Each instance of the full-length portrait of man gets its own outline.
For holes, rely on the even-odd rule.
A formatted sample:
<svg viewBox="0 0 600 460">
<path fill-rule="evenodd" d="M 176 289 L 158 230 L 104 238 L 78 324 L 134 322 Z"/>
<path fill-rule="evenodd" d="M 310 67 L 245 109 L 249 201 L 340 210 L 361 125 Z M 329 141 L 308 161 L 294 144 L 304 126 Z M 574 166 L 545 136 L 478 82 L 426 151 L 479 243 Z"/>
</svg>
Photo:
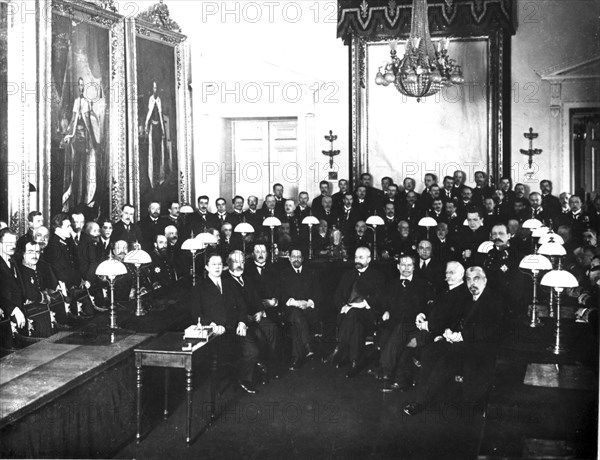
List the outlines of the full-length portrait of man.
<svg viewBox="0 0 600 460">
<path fill-rule="evenodd" d="M 165 138 L 166 134 L 162 108 L 161 98 L 157 95 L 157 83 L 153 81 L 153 92 L 148 101 L 148 109 L 145 121 L 145 130 L 148 137 L 148 176 L 151 186 L 155 187 L 165 181 L 168 174 L 167 167 L 170 171 L 169 163 L 164 160 L 167 152 L 165 146 Z"/>
<path fill-rule="evenodd" d="M 71 120 L 67 128 L 63 141 L 65 152 L 64 187 L 62 201 L 64 213 L 78 205 L 82 204 L 88 207 L 93 207 L 97 205 L 96 192 L 98 183 L 97 164 L 101 141 L 100 136 L 100 122 L 98 116 L 94 110 L 93 102 L 84 95 L 85 86 L 84 80 L 80 77 L 78 81 L 78 88 L 79 96 L 74 100 Z"/>
</svg>

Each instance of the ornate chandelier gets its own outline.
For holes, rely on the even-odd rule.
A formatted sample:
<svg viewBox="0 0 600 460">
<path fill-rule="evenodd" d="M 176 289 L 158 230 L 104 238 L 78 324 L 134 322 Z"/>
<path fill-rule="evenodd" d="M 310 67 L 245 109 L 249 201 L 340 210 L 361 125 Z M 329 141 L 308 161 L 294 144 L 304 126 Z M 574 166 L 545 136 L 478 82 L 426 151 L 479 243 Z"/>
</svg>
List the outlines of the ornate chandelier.
<svg viewBox="0 0 600 460">
<path fill-rule="evenodd" d="M 404 56 L 400 59 L 397 55 L 397 40 L 390 41 L 390 49 L 391 61 L 386 64 L 384 69 L 380 67 L 375 79 L 377 85 L 387 86 L 392 82 L 398 91 L 407 96 L 417 98 L 418 103 L 422 98 L 438 93 L 443 86 L 460 85 L 464 83 L 461 68 L 454 59 L 449 58 L 448 53 L 449 39 L 445 38 L 433 43 L 430 36 L 428 21 L 426 0 L 413 0 L 410 35 L 406 45 Z"/>
</svg>

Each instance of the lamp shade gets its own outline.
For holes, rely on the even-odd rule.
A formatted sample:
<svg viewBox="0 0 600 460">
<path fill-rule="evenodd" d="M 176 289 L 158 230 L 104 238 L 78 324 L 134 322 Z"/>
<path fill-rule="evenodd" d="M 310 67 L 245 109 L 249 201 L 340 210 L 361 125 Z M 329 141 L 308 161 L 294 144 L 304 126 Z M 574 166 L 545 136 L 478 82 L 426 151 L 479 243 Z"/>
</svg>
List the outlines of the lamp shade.
<svg viewBox="0 0 600 460">
<path fill-rule="evenodd" d="M 383 220 L 380 216 L 374 215 L 369 217 L 368 217 L 366 221 L 366 224 L 374 226 L 379 226 L 384 225 L 384 221 Z"/>
<path fill-rule="evenodd" d="M 544 226 L 536 228 L 532 232 L 532 237 L 535 238 L 539 238 L 544 235 L 548 233 L 550 230 L 548 227 Z"/>
<path fill-rule="evenodd" d="M 547 243 L 556 243 L 564 246 L 564 242 L 563 238 L 559 235 L 555 233 L 545 233 L 547 234 L 541 236 L 538 243 L 539 245 L 543 245 Z"/>
<path fill-rule="evenodd" d="M 179 211 L 179 212 L 183 214 L 190 214 L 194 213 L 194 212 L 193 208 L 189 205 L 184 205 L 183 207 L 182 205 Z"/>
<path fill-rule="evenodd" d="M 190 238 L 183 242 L 181 249 L 191 251 L 197 251 L 203 249 L 204 249 L 205 245 L 199 240 L 195 238 Z"/>
<path fill-rule="evenodd" d="M 200 242 L 205 246 L 211 244 L 217 244 L 218 240 L 216 236 L 211 233 L 206 232 L 198 234 L 195 238 L 196 240 Z"/>
<path fill-rule="evenodd" d="M 573 288 L 578 286 L 577 280 L 572 274 L 567 271 L 563 270 L 553 270 L 544 275 L 541 281 L 541 285 L 547 286 L 555 288 Z"/>
<path fill-rule="evenodd" d="M 244 222 L 242 222 L 235 226 L 234 232 L 239 233 L 246 233 L 246 234 L 250 233 L 254 233 L 254 228 L 251 224 Z"/>
<path fill-rule="evenodd" d="M 96 275 L 101 276 L 105 276 L 110 278 L 114 278 L 117 276 L 123 275 L 127 273 L 127 269 L 125 265 L 121 262 L 119 260 L 111 258 L 100 263 L 96 270 Z"/>
<path fill-rule="evenodd" d="M 262 224 L 263 226 L 272 227 L 280 226 L 281 225 L 281 221 L 278 218 L 274 217 L 267 217 L 263 222 Z"/>
<path fill-rule="evenodd" d="M 479 253 L 487 253 L 494 248 L 494 243 L 491 241 L 486 241 L 482 243 L 481 243 L 478 248 L 477 251 Z"/>
<path fill-rule="evenodd" d="M 532 254 L 524 257 L 520 262 L 519 267 L 524 269 L 533 271 L 534 270 L 540 271 L 543 270 L 552 270 L 552 265 L 549 259 L 543 255 L 539 254 Z"/>
<path fill-rule="evenodd" d="M 152 261 L 150 256 L 146 251 L 139 249 L 133 250 L 126 254 L 123 261 L 125 263 L 135 264 L 139 265 L 151 263 Z"/>
<path fill-rule="evenodd" d="M 522 227 L 523 228 L 534 230 L 543 226 L 542 222 L 536 219 L 528 219 L 523 222 Z"/>
<path fill-rule="evenodd" d="M 538 253 L 549 256 L 562 256 L 566 255 L 566 251 L 562 245 L 555 243 L 550 242 L 542 245 L 538 248 Z"/>
<path fill-rule="evenodd" d="M 438 223 L 434 218 L 430 217 L 424 217 L 419 220 L 418 225 L 418 226 L 425 227 L 434 227 L 438 225 Z"/>
<path fill-rule="evenodd" d="M 310 215 L 311 216 L 307 216 L 302 220 L 302 224 L 311 225 L 317 225 L 319 224 L 319 220 L 314 216 Z"/>
</svg>

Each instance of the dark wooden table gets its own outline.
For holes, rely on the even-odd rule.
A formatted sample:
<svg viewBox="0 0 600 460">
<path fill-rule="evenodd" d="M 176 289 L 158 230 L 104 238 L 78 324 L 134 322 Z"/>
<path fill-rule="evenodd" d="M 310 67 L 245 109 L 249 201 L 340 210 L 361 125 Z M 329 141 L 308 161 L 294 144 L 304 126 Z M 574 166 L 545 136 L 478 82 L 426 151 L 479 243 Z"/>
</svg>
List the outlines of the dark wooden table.
<svg viewBox="0 0 600 460">
<path fill-rule="evenodd" d="M 142 367 L 161 367 L 165 369 L 164 418 L 168 417 L 168 400 L 169 368 L 176 368 L 184 369 L 186 373 L 187 413 L 186 422 L 186 441 L 189 446 L 191 437 L 192 397 L 193 359 L 197 354 L 212 348 L 211 344 L 216 340 L 217 336 L 211 335 L 207 341 L 197 342 L 191 349 L 181 350 L 184 342 L 182 332 L 168 332 L 163 335 L 135 350 L 135 363 L 137 370 L 137 429 L 136 440 L 139 445 L 141 438 L 141 410 L 142 388 Z M 212 388 L 214 383 L 211 377 L 211 421 L 214 417 L 215 405 L 214 401 L 215 393 Z"/>
</svg>

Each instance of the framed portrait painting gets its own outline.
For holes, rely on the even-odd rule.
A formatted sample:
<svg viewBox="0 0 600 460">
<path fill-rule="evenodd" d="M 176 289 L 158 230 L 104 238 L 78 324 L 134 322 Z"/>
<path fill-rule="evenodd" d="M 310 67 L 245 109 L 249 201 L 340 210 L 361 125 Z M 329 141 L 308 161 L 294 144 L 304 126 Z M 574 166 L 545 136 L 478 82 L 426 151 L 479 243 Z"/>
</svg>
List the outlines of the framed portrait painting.
<svg viewBox="0 0 600 460">
<path fill-rule="evenodd" d="M 47 184 L 50 198 L 50 216 L 60 212 L 82 212 L 88 220 L 115 217 L 126 196 L 125 135 L 124 38 L 124 25 L 122 17 L 111 11 L 90 3 L 65 1 L 52 2 L 50 61 L 50 79 L 47 90 L 49 141 Z"/>
<path fill-rule="evenodd" d="M 178 32 L 178 26 L 162 27 L 151 22 L 151 17 L 145 16 L 127 22 L 128 72 L 128 107 L 130 119 L 129 132 L 129 148 L 131 164 L 131 174 L 130 195 L 140 217 L 145 216 L 145 211 L 152 202 L 160 203 L 163 214 L 172 202 L 189 202 L 191 140 L 190 105 L 187 80 L 188 49 L 185 36 Z"/>
</svg>

